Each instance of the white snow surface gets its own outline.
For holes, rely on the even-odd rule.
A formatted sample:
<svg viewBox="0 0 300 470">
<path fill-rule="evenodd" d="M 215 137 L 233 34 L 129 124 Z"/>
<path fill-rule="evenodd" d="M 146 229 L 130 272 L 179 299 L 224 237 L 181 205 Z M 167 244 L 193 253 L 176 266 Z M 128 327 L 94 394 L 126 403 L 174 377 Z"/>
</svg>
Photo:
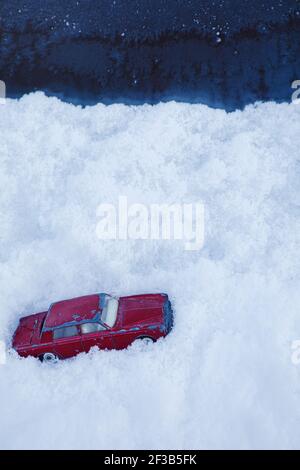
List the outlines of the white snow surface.
<svg viewBox="0 0 300 470">
<path fill-rule="evenodd" d="M 125 351 L 94 351 L 49 367 L 32 358 L 22 359 L 8 353 L 6 365 L 0 365 L 0 447 L 8 449 L 87 449 L 300 448 L 300 367 L 291 362 L 291 342 L 300 338 L 299 238 L 300 230 L 300 105 L 270 103 L 258 104 L 230 114 L 204 106 L 171 102 L 154 106 L 99 105 L 82 109 L 36 92 L 19 100 L 8 100 L 0 109 L 0 239 L 0 290 L 1 294 L 0 337 L 8 346 L 20 316 L 47 309 L 52 301 L 101 291 L 121 295 L 149 292 L 168 292 L 176 313 L 175 329 L 167 338 L 146 348 L 134 346 Z M 201 251 L 184 252 L 182 241 L 101 241 L 96 237 L 97 207 L 100 203 L 115 203 L 121 194 L 132 202 L 144 203 L 203 202 L 205 206 L 205 244 Z"/>
</svg>

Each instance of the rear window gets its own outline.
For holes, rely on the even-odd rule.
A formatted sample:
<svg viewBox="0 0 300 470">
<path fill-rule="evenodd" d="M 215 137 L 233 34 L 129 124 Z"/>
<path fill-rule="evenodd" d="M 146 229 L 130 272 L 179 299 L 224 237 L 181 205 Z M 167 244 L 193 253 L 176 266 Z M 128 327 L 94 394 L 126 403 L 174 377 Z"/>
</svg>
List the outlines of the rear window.
<svg viewBox="0 0 300 470">
<path fill-rule="evenodd" d="M 106 304 L 103 309 L 101 317 L 101 319 L 105 324 L 111 328 L 113 328 L 116 322 L 118 310 L 119 301 L 115 298 L 112 297 L 107 300 Z"/>
<path fill-rule="evenodd" d="M 55 329 L 53 334 L 53 338 L 56 339 L 64 338 L 68 337 L 77 336 L 78 334 L 77 326 L 70 326 L 68 327 L 64 327 Z"/>
</svg>

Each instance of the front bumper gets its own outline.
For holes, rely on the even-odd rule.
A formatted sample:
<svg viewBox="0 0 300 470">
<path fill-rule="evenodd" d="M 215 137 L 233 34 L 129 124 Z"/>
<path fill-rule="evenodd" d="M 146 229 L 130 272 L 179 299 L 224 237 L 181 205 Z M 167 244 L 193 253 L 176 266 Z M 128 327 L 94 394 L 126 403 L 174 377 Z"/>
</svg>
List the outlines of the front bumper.
<svg viewBox="0 0 300 470">
<path fill-rule="evenodd" d="M 164 319 L 164 323 L 165 333 L 168 334 L 172 329 L 174 325 L 174 316 L 171 303 L 169 299 L 167 298 L 163 306 Z"/>
</svg>

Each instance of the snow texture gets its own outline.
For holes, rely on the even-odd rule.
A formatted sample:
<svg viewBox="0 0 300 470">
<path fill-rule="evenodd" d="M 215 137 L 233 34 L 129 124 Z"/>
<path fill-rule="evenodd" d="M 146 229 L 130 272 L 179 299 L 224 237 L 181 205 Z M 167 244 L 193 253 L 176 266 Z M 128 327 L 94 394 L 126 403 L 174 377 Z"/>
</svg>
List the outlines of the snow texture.
<svg viewBox="0 0 300 470">
<path fill-rule="evenodd" d="M 99 105 L 82 109 L 36 92 L 0 107 L 0 178 L 1 250 L 0 289 L 1 295 L 0 338 L 8 344 L 21 315 L 46 309 L 52 301 L 102 291 L 123 294 L 161 291 L 170 293 L 176 315 L 175 328 L 168 338 L 146 348 L 132 347 L 125 351 L 96 351 L 52 366 L 8 354 L 6 365 L 0 365 L 0 448 L 109 448 L 299 448 L 300 420 L 300 368 L 291 362 L 291 343 L 300 336 L 299 241 L 300 192 L 299 188 L 300 106 L 293 104 L 259 104 L 230 114 L 201 105 L 170 103 L 153 106 Z M 201 252 L 185 252 L 181 241 L 101 241 L 96 237 L 97 207 L 102 202 L 116 203 L 120 194 L 140 203 L 203 202 L 206 210 L 205 243 Z"/>
</svg>

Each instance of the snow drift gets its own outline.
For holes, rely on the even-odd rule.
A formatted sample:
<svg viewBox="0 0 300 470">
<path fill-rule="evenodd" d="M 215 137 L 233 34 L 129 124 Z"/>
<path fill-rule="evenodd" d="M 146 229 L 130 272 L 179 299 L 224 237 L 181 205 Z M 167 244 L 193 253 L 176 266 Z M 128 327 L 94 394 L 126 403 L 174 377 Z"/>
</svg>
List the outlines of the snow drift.
<svg viewBox="0 0 300 470">
<path fill-rule="evenodd" d="M 300 197 L 299 184 L 300 106 L 289 104 L 259 104 L 231 114 L 199 105 L 169 103 L 152 106 L 99 105 L 83 109 L 37 93 L 17 101 L 9 100 L 0 109 L 0 154 L 1 210 L 0 289 L 1 293 L 0 338 L 8 343 L 20 316 L 45 309 L 52 301 L 100 291 L 121 294 L 163 291 L 168 292 L 175 306 L 176 324 L 170 336 L 145 350 L 133 347 L 121 352 L 95 351 L 49 368 L 33 359 L 23 360 L 8 354 L 6 365 L 0 365 L 0 448 L 299 448 L 300 414 L 300 369 L 291 362 L 291 342 L 300 337 L 299 243 Z M 102 202 L 114 203 L 121 193 L 131 201 L 144 203 L 203 202 L 206 210 L 205 243 L 201 252 L 183 251 L 182 241 L 101 241 L 96 237 L 97 207 Z"/>
</svg>

